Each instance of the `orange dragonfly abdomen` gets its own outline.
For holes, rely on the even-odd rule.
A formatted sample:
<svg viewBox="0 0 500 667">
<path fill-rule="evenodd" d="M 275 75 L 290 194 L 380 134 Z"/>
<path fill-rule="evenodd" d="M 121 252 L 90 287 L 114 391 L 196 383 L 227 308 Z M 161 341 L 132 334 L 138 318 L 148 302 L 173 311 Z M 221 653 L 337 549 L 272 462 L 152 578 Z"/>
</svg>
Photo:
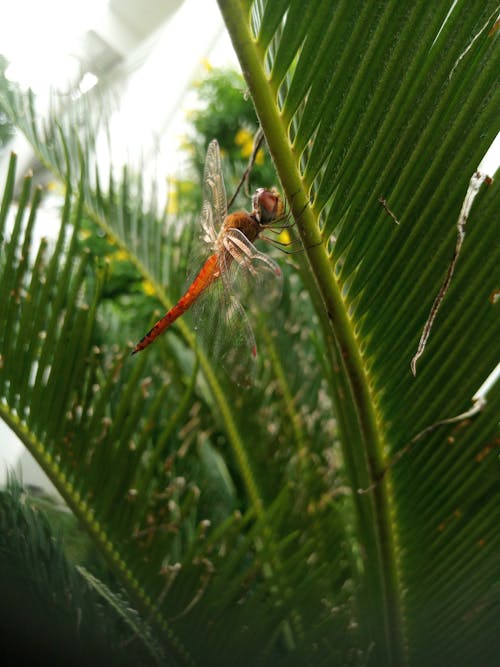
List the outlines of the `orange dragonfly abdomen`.
<svg viewBox="0 0 500 667">
<path fill-rule="evenodd" d="M 191 284 L 186 292 L 179 300 L 151 329 L 139 342 L 131 353 L 133 355 L 149 346 L 157 337 L 190 308 L 203 291 L 209 287 L 215 279 L 219 277 L 219 269 L 218 256 L 213 253 L 207 260 Z"/>
</svg>

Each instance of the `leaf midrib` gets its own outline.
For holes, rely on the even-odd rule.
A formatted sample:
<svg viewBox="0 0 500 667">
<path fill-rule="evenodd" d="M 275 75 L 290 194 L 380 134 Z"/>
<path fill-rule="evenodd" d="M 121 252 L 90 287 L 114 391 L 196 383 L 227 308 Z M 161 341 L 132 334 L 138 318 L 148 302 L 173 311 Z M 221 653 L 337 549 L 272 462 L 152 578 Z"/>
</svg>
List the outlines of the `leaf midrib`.
<svg viewBox="0 0 500 667">
<path fill-rule="evenodd" d="M 384 437 L 376 416 L 376 406 L 358 343 L 315 219 L 308 203 L 308 195 L 297 168 L 298 158 L 289 142 L 283 118 L 276 105 L 277 90 L 273 90 L 263 68 L 264 56 L 250 30 L 247 14 L 238 0 L 219 0 L 219 4 L 248 85 L 281 182 L 291 206 L 314 279 L 314 288 L 319 294 L 312 300 L 325 306 L 318 312 L 323 328 L 333 334 L 336 350 L 333 362 L 340 365 L 339 382 L 335 389 L 334 401 L 337 406 L 346 402 L 343 392 L 348 391 L 351 404 L 347 410 L 356 414 L 359 443 L 348 442 L 345 436 L 349 431 L 342 419 L 342 411 L 338 416 L 344 449 L 354 446 L 354 465 L 350 472 L 352 486 L 373 484 L 382 468 L 382 446 Z M 387 664 L 398 665 L 406 663 L 401 593 L 397 575 L 397 561 L 391 519 L 391 502 L 387 484 L 379 483 L 373 493 L 355 501 L 367 553 L 366 563 L 369 585 L 379 589 L 383 603 L 384 628 Z"/>
</svg>

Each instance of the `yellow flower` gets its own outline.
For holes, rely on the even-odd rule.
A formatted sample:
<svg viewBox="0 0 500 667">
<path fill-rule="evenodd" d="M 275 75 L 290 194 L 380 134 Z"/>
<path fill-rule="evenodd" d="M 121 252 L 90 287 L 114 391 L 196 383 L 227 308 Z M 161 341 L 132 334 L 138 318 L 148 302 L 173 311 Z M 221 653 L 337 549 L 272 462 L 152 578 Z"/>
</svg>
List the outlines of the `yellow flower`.
<svg viewBox="0 0 500 667">
<path fill-rule="evenodd" d="M 148 280 L 144 280 L 143 283 L 143 290 L 146 295 L 151 296 L 155 295 L 155 290 L 153 284 Z"/>
<path fill-rule="evenodd" d="M 247 129 L 241 128 L 237 133 L 235 137 L 235 141 L 236 145 L 241 146 L 241 154 L 243 158 L 247 158 L 251 156 L 253 148 L 253 136 Z"/>
<path fill-rule="evenodd" d="M 113 259 L 116 261 L 125 261 L 129 259 L 129 254 L 124 250 L 119 250 L 113 255 Z"/>
<path fill-rule="evenodd" d="M 209 60 L 206 58 L 202 58 L 200 62 L 201 65 L 206 72 L 211 72 L 213 69 L 213 67 Z"/>
<path fill-rule="evenodd" d="M 166 211 L 168 215 L 177 215 L 179 211 L 178 192 L 179 184 L 178 180 L 170 176 L 167 180 L 167 188 L 168 186 L 167 196 Z"/>
<path fill-rule="evenodd" d="M 258 165 L 262 165 L 264 162 L 264 152 L 262 148 L 260 149 L 259 149 L 256 155 L 255 162 Z"/>
<path fill-rule="evenodd" d="M 64 192 L 64 190 L 62 186 L 59 182 L 55 181 L 49 181 L 46 186 L 48 191 L 50 192 L 54 192 L 57 194 L 61 194 L 61 196 Z"/>
</svg>

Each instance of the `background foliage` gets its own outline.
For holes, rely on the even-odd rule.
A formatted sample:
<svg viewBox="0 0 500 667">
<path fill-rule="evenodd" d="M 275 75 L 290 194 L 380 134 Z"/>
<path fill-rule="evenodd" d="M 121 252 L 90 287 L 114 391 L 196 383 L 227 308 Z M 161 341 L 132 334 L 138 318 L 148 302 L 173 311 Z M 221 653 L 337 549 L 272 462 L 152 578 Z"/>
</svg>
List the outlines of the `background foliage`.
<svg viewBox="0 0 500 667">
<path fill-rule="evenodd" d="M 472 397 L 496 364 L 495 314 L 497 281 L 493 213 L 498 207 L 498 186 L 482 187 L 467 224 L 467 239 L 451 286 L 414 380 L 408 364 L 454 248 L 457 218 L 471 176 L 495 134 L 497 37 L 494 2 L 475 7 L 401 3 L 305 3 L 278 1 L 253 3 L 220 2 L 277 170 L 276 177 L 266 162 L 254 172 L 256 186 L 280 182 L 294 211 L 305 253 L 278 259 L 285 272 L 285 292 L 279 311 L 251 313 L 261 356 L 257 385 L 248 392 L 237 391 L 197 348 L 194 334 L 183 320 L 144 354 L 130 360 L 126 346 L 181 295 L 198 204 L 197 183 L 176 182 L 169 206 L 159 210 L 137 171 L 101 173 L 94 158 L 95 130 L 85 100 L 43 121 L 37 117 L 34 99 L 4 90 L 3 109 L 33 144 L 40 160 L 66 188 L 60 235 L 54 247 L 29 248 L 41 195 L 29 175 L 16 193 L 14 162 L 6 182 L 0 215 L 1 417 L 16 431 L 54 481 L 106 560 L 85 581 L 97 595 L 82 612 L 97 619 L 96 604 L 117 627 L 117 662 L 124 643 L 138 643 L 138 662 L 234 664 L 251 656 L 263 664 L 334 664 L 351 665 L 490 664 L 498 650 L 498 472 L 495 445 L 499 391 L 495 385 L 481 414 L 431 430 L 377 483 L 391 457 L 426 427 L 468 410 Z M 207 142 L 216 135 L 223 147 L 228 184 L 246 163 L 244 138 L 252 135 L 256 123 L 236 75 L 215 72 L 199 88 L 209 111 L 193 117 L 193 173 L 198 175 Z M 10 531 L 28 522 L 8 519 L 13 500 L 6 499 L 0 514 Z M 122 584 L 142 617 L 142 625 L 128 615 Z M 401 223 L 397 226 L 377 199 L 385 198 Z M 371 493 L 356 493 L 374 483 Z"/>
<path fill-rule="evenodd" d="M 14 133 L 14 129 L 7 115 L 1 112 L 0 117 L 0 149 L 3 149 L 8 143 Z M 2 88 L 12 87 L 12 84 L 8 82 L 5 76 L 5 71 L 9 64 L 7 60 L 4 56 L 0 55 L 0 79 Z"/>
</svg>

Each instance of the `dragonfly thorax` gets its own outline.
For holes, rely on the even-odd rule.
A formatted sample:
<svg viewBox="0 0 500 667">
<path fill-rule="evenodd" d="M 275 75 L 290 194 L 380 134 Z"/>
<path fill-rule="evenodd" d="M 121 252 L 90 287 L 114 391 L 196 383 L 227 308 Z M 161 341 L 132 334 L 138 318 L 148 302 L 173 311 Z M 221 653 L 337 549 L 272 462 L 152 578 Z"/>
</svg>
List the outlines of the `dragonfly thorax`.
<svg viewBox="0 0 500 667">
<path fill-rule="evenodd" d="M 239 229 L 245 237 L 251 242 L 255 241 L 261 231 L 259 222 L 254 214 L 250 214 L 245 211 L 240 211 L 228 215 L 225 220 L 217 241 L 223 241 L 229 229 Z"/>
</svg>

